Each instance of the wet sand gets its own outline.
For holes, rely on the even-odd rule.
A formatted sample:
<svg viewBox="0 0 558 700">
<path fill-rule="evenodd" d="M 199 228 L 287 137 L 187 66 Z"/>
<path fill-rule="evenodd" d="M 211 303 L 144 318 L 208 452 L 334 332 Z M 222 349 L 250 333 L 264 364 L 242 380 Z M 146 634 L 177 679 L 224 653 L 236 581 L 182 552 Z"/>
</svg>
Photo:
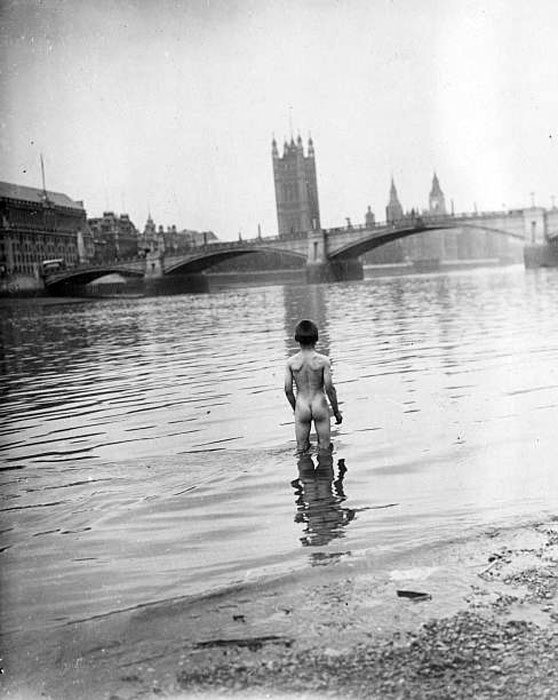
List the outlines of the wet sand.
<svg viewBox="0 0 558 700">
<path fill-rule="evenodd" d="M 78 698 L 216 697 L 229 694 L 235 697 L 500 698 L 558 696 L 558 516 L 533 524 L 508 530 L 485 531 L 481 536 L 410 554 L 379 573 L 371 561 L 367 567 L 339 567 L 335 561 L 318 561 L 308 576 L 261 581 L 201 599 L 180 598 L 43 631 L 3 637 L 4 696 L 12 698 Z M 398 591 L 427 594 L 414 598 L 398 595 Z"/>
</svg>

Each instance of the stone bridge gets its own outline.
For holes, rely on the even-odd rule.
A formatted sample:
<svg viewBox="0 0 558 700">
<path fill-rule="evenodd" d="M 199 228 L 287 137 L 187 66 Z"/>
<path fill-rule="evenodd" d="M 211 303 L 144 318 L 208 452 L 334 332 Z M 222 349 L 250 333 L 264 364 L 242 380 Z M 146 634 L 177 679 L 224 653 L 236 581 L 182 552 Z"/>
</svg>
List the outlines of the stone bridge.
<svg viewBox="0 0 558 700">
<path fill-rule="evenodd" d="M 532 208 L 502 212 L 468 213 L 444 216 L 407 216 L 399 221 L 371 226 L 349 226 L 341 228 L 323 229 L 277 237 L 261 237 L 247 240 L 214 242 L 193 247 L 180 255 L 171 255 L 160 252 L 150 253 L 146 258 L 95 265 L 83 265 L 51 274 L 44 280 L 48 291 L 61 293 L 68 285 L 85 284 L 107 274 L 117 273 L 125 277 L 143 277 L 147 280 L 155 280 L 174 276 L 199 275 L 218 262 L 251 253 L 263 252 L 290 255 L 298 258 L 306 263 L 308 281 L 314 282 L 363 278 L 363 271 L 359 256 L 392 241 L 429 231 L 459 229 L 481 230 L 514 238 L 529 243 L 539 243 L 558 235 L 558 209 Z"/>
</svg>

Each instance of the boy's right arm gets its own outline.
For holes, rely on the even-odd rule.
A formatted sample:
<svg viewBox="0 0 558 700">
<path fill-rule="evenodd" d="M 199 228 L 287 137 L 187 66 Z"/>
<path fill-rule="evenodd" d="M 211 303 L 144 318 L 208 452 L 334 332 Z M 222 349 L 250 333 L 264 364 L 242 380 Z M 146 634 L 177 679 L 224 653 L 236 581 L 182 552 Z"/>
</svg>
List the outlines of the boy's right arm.
<svg viewBox="0 0 558 700">
<path fill-rule="evenodd" d="M 288 362 L 285 369 L 284 384 L 284 390 L 288 401 L 294 412 L 296 405 L 296 398 L 293 389 L 293 376 L 291 368 Z"/>
<path fill-rule="evenodd" d="M 331 365 L 329 359 L 326 359 L 323 372 L 324 380 L 324 387 L 332 408 L 336 423 L 339 424 L 342 422 L 342 416 L 339 410 L 336 390 L 333 384 L 331 369 Z"/>
</svg>

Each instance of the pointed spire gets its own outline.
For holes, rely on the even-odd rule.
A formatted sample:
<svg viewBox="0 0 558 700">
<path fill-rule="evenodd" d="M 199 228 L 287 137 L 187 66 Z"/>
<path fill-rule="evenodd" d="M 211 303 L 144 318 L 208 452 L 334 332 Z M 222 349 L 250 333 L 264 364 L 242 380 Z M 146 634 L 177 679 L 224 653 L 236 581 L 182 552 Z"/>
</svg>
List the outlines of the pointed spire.
<svg viewBox="0 0 558 700">
<path fill-rule="evenodd" d="M 315 154 L 313 140 L 311 136 L 312 135 L 309 135 L 308 142 L 308 157 L 314 157 Z"/>
<path fill-rule="evenodd" d="M 430 214 L 441 215 L 445 215 L 447 214 L 444 194 L 440 186 L 436 171 L 433 172 L 432 186 L 429 197 L 429 210 Z"/>
<path fill-rule="evenodd" d="M 432 183 L 431 196 L 440 196 L 442 193 L 438 178 L 436 172 L 434 171 Z"/>
<path fill-rule="evenodd" d="M 392 222 L 397 221 L 403 218 L 403 210 L 398 198 L 398 196 L 394 181 L 393 174 L 391 180 L 390 192 L 390 196 L 389 203 L 386 208 L 386 222 Z"/>
</svg>

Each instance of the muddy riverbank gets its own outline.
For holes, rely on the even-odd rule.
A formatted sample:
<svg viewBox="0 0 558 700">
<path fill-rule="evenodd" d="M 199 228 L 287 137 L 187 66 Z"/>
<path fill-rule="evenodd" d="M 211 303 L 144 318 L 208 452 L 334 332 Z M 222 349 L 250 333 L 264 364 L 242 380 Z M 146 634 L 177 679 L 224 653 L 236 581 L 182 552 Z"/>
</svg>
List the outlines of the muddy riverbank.
<svg viewBox="0 0 558 700">
<path fill-rule="evenodd" d="M 558 657 L 558 605 L 558 517 L 510 530 L 487 530 L 481 536 L 445 545 L 423 557 L 419 551 L 391 569 L 320 581 L 319 573 L 296 586 L 287 578 L 259 583 L 194 600 L 185 598 L 110 615 L 52 630 L 45 638 L 31 635 L 3 637 L 5 697 L 95 698 L 216 697 L 223 695 L 243 697 L 467 698 L 554 697 L 558 691 L 558 676 L 554 671 Z"/>
</svg>

